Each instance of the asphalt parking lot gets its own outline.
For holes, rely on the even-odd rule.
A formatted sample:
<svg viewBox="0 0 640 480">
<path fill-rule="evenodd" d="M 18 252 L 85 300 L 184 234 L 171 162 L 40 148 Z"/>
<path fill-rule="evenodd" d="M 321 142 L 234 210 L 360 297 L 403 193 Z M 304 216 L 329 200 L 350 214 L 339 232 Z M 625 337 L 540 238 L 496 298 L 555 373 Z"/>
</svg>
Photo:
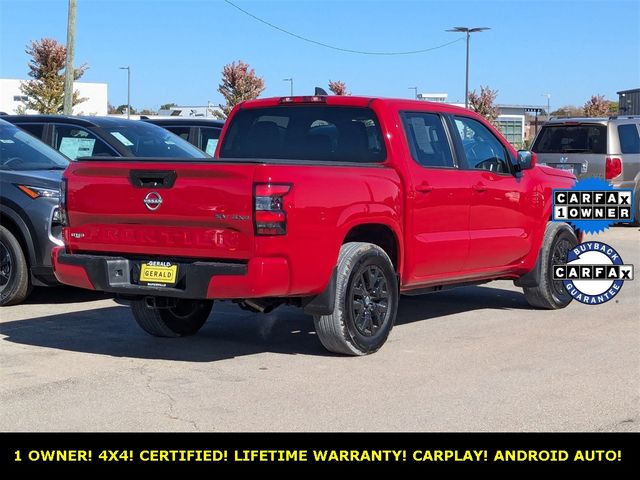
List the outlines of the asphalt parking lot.
<svg viewBox="0 0 640 480">
<path fill-rule="evenodd" d="M 136 324 L 127 308 L 100 294 L 66 288 L 38 289 L 26 304 L 0 309 L 0 402 L 2 431 L 640 431 L 640 281 L 627 282 L 615 300 L 598 307 L 572 303 L 567 309 L 553 312 L 530 310 L 520 290 L 507 281 L 402 299 L 396 327 L 382 350 L 369 357 L 349 358 L 328 355 L 314 336 L 312 319 L 293 308 L 280 308 L 268 316 L 248 313 L 228 303 L 215 304 L 212 316 L 197 336 L 181 339 L 160 339 L 147 336 Z M 626 263 L 640 264 L 640 236 L 638 228 L 618 227 L 595 238 L 616 248 Z"/>
</svg>

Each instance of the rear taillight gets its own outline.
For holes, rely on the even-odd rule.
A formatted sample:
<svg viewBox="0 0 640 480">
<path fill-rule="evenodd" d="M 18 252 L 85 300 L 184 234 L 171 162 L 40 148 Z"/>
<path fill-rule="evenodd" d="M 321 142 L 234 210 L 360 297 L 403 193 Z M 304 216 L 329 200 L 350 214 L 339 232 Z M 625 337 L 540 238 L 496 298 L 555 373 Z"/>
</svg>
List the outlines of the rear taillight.
<svg viewBox="0 0 640 480">
<path fill-rule="evenodd" d="M 622 173 L 622 163 L 620 158 L 611 157 L 607 157 L 605 167 L 605 179 L 612 179 L 618 176 Z"/>
<path fill-rule="evenodd" d="M 313 96 L 297 96 L 281 97 L 279 101 L 280 104 L 297 103 L 326 103 L 327 101 L 326 96 L 315 95 Z"/>
<path fill-rule="evenodd" d="M 59 219 L 59 223 L 63 226 L 68 226 L 67 203 L 67 179 L 63 178 L 60 185 L 60 193 L 58 213 Z"/>
<path fill-rule="evenodd" d="M 254 222 L 256 235 L 285 235 L 287 231 L 287 219 L 283 203 L 284 196 L 290 192 L 292 186 L 284 184 L 254 184 Z"/>
</svg>

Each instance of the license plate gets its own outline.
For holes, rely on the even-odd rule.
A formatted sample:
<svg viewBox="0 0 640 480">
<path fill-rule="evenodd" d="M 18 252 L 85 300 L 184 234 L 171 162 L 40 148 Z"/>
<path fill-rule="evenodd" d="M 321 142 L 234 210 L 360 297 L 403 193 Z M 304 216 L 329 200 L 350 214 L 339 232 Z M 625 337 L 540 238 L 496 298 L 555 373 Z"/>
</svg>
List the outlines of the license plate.
<svg viewBox="0 0 640 480">
<path fill-rule="evenodd" d="M 555 168 L 572 173 L 575 173 L 573 165 L 563 165 L 559 164 L 555 166 Z"/>
<path fill-rule="evenodd" d="M 177 275 L 178 265 L 167 263 L 169 262 L 150 262 L 141 264 L 139 281 L 146 284 L 173 285 L 177 282 Z"/>
</svg>

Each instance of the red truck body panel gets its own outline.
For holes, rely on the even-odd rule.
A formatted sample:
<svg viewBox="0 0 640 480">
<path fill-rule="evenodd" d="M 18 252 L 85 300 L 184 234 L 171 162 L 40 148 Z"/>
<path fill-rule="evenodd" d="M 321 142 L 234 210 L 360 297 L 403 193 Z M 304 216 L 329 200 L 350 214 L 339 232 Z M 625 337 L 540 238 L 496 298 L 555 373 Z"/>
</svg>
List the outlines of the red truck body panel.
<svg viewBox="0 0 640 480">
<path fill-rule="evenodd" d="M 88 289 L 91 282 L 80 274 L 77 266 L 59 261 L 59 254 L 121 256 L 137 261 L 141 259 L 193 262 L 209 260 L 244 265 L 246 274 L 219 274 L 205 280 L 206 298 L 296 297 L 317 295 L 325 289 L 336 266 L 339 249 L 354 229 L 373 225 L 391 234 L 395 245 L 395 263 L 403 291 L 431 286 L 500 278 L 517 278 L 533 269 L 550 215 L 552 188 L 568 188 L 575 180 L 570 174 L 538 166 L 519 175 L 458 168 L 425 168 L 413 160 L 400 116 L 405 111 L 431 112 L 469 117 L 481 122 L 499 138 L 508 154 L 516 158 L 517 153 L 492 126 L 476 114 L 457 107 L 426 102 L 346 96 L 324 98 L 324 105 L 368 107 L 376 114 L 383 137 L 387 160 L 378 164 L 344 164 L 263 160 L 219 159 L 222 144 L 239 110 L 281 106 L 279 98 L 255 100 L 236 106 L 225 125 L 214 160 L 198 162 L 182 161 L 136 162 L 90 160 L 71 163 L 65 174 L 67 185 L 66 207 L 69 225 L 64 229 L 65 246 L 54 253 L 55 271 L 59 281 Z M 282 197 L 282 211 L 286 219 L 286 235 L 256 236 L 254 186 L 258 184 L 290 185 L 290 191 Z M 173 172 L 176 181 L 169 189 L 134 186 L 132 171 L 144 180 L 145 172 Z M 163 197 L 159 208 L 150 211 L 144 199 L 153 192 Z M 151 294 L 162 295 L 161 289 Z"/>
</svg>

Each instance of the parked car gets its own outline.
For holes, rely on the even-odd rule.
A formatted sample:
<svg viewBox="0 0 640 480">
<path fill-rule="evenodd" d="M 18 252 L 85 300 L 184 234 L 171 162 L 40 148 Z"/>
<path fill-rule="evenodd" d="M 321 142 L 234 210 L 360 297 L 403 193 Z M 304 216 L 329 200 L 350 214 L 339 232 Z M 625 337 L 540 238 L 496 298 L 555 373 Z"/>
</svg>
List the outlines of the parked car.
<svg viewBox="0 0 640 480">
<path fill-rule="evenodd" d="M 164 128 L 179 136 L 198 148 L 213 156 L 215 152 L 220 134 L 224 125 L 224 121 L 201 117 L 151 117 L 141 116 L 141 120 Z"/>
<path fill-rule="evenodd" d="M 415 295 L 459 285 L 479 284 L 498 279 L 511 279 L 524 288 L 526 299 L 536 308 L 563 309 L 572 299 L 560 281 L 553 281 L 552 264 L 562 263 L 580 238 L 567 223 L 550 222 L 552 188 L 568 188 L 576 182 L 573 174 L 549 167 L 537 167 L 531 152 L 516 152 L 495 128 L 474 112 L 454 106 L 417 101 L 345 96 L 272 98 L 245 102 L 232 111 L 213 162 L 87 160 L 71 163 L 64 176 L 63 212 L 66 246 L 54 249 L 55 274 L 61 282 L 83 288 L 111 292 L 130 300 L 135 320 L 150 335 L 174 337 L 198 332 L 210 314 L 213 300 L 234 300 L 247 309 L 266 313 L 281 304 L 297 305 L 313 316 L 319 340 L 329 351 L 358 356 L 376 351 L 384 344 L 395 321 L 400 293 Z M 110 192 L 110 202 L 102 201 L 105 188 Z"/>
<path fill-rule="evenodd" d="M 534 141 L 532 149 L 537 155 L 538 162 L 573 173 L 578 177 L 599 177 L 610 181 L 614 188 L 624 188 L 633 189 L 635 193 L 635 224 L 640 226 L 640 116 L 613 116 L 608 118 L 570 118 L 552 119 L 543 125 Z"/>
<path fill-rule="evenodd" d="M 139 121 L 115 117 L 47 115 L 7 115 L 0 118 L 16 125 L 57 150 L 72 160 L 84 157 L 151 157 L 174 158 L 201 158 L 209 156 L 181 138 L 160 127 Z"/>
<path fill-rule="evenodd" d="M 60 213 L 58 208 L 60 181 L 68 160 L 56 151 L 15 126 L 0 120 L 0 306 L 21 303 L 28 295 L 33 285 L 40 286 L 57 284 L 51 264 L 51 247 L 62 245 Z"/>
</svg>

